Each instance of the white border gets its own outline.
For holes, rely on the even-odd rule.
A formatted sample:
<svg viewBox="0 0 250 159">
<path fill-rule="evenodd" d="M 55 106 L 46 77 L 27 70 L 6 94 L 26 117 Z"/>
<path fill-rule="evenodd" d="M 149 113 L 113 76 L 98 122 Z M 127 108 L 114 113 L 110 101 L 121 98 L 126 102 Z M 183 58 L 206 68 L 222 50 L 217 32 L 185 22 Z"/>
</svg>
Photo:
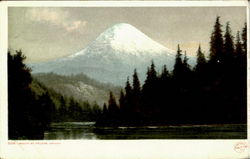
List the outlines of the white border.
<svg viewBox="0 0 250 159">
<path fill-rule="evenodd" d="M 80 158 L 87 159 L 109 159 L 116 158 L 120 159 L 127 158 L 134 158 L 139 159 L 143 158 L 147 159 L 151 158 L 156 159 L 178 159 L 182 158 L 199 159 L 245 159 L 249 158 L 248 148 L 244 153 L 239 153 L 234 150 L 234 145 L 240 141 L 247 143 L 250 141 L 246 140 L 93 140 L 74 140 L 60 141 L 56 140 L 44 141 L 26 141 L 18 142 L 14 145 L 8 144 L 7 135 L 7 58 L 6 54 L 7 50 L 8 30 L 7 23 L 7 8 L 10 7 L 87 7 L 217 7 L 240 6 L 246 6 L 247 18 L 247 23 L 249 27 L 249 6 L 248 1 L 118 1 L 38 1 L 4 1 L 0 3 L 0 89 L 0 143 L 0 158 L 7 159 L 16 158 L 21 159 L 36 158 L 40 159 L 49 158 L 72 158 L 76 159 Z M 248 73 L 248 89 L 250 85 L 249 82 L 250 77 Z M 35 144 L 25 144 L 25 142 L 32 142 Z M 248 29 L 248 40 L 249 38 L 249 28 Z M 249 49 L 249 39 L 248 41 L 248 51 Z M 43 144 L 43 142 L 47 142 L 47 144 Z M 248 70 L 250 65 L 248 63 Z"/>
<path fill-rule="evenodd" d="M 244 1 L 193 1 L 20 1 L 3 1 L 3 3 L 8 3 L 6 4 L 10 7 L 34 7 L 38 6 L 43 7 L 95 7 L 193 7 L 207 7 L 212 6 L 210 7 L 217 6 L 223 7 L 232 6 L 247 6 L 248 2 L 243 0 Z"/>
<path fill-rule="evenodd" d="M 8 44 L 7 46 L 8 41 L 8 37 L 7 18 L 7 6 L 5 6 L 0 3 L 0 69 L 0 113 L 1 111 L 0 115 L 0 159 L 2 156 L 2 152 L 1 150 L 4 150 L 4 147 L 6 144 L 8 139 L 6 138 L 7 134 L 7 124 L 8 126 L 7 119 L 7 94 L 7 50 Z"/>
</svg>

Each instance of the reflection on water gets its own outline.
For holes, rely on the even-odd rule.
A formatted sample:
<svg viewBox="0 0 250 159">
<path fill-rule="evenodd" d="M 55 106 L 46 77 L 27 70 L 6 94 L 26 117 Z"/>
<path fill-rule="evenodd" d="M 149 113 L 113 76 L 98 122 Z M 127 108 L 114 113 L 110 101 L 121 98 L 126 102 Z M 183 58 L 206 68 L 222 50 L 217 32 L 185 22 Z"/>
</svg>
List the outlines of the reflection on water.
<svg viewBox="0 0 250 159">
<path fill-rule="evenodd" d="M 155 126 L 133 127 L 119 127 L 115 128 L 111 127 L 102 127 L 98 128 L 94 127 L 95 122 L 62 122 L 58 123 L 51 123 L 51 130 L 47 131 L 44 135 L 44 139 L 62 139 L 60 140 L 67 139 L 247 139 L 247 125 L 236 124 L 214 125 L 197 125 L 187 126 L 189 125 L 181 126 Z"/>
<path fill-rule="evenodd" d="M 48 139 L 46 140 L 53 139 L 62 139 L 60 140 L 67 139 L 97 139 L 95 133 L 94 135 L 93 130 L 95 122 L 61 122 L 57 123 L 52 123 L 51 126 L 51 130 L 45 132 L 44 137 L 44 139 Z"/>
</svg>

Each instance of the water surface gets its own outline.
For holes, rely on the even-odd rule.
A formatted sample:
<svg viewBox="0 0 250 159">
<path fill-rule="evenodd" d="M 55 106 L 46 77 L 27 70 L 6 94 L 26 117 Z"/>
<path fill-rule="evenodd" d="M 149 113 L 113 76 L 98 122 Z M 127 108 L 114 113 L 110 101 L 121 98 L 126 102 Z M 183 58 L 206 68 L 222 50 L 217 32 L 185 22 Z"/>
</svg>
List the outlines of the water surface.
<svg viewBox="0 0 250 159">
<path fill-rule="evenodd" d="M 61 122 L 57 123 L 51 123 L 51 130 L 45 132 L 44 139 L 48 140 L 53 139 L 53 140 L 82 139 L 247 139 L 247 126 L 242 124 L 235 124 L 213 125 L 194 125 L 172 126 L 154 126 L 132 127 L 99 127 L 97 128 L 94 126 L 95 122 Z"/>
</svg>

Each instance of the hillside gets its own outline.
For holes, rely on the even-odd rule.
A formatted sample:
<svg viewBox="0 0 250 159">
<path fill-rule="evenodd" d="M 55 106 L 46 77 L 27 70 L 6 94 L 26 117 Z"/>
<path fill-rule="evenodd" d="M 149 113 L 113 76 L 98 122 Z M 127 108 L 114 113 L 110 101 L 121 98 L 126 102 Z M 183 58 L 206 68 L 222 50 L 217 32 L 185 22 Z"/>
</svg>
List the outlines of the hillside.
<svg viewBox="0 0 250 159">
<path fill-rule="evenodd" d="M 121 88 L 112 86 L 113 85 L 107 84 L 103 84 L 94 80 L 83 74 L 73 75 L 68 76 L 58 75 L 54 73 L 40 73 L 36 74 L 33 74 L 33 77 L 40 82 L 50 89 L 54 90 L 57 93 L 69 98 L 72 97 L 76 100 L 80 102 L 84 101 L 88 101 L 92 103 L 96 102 L 98 105 L 102 106 L 104 102 L 107 102 L 108 100 L 109 91 L 111 91 L 118 97 Z"/>
</svg>

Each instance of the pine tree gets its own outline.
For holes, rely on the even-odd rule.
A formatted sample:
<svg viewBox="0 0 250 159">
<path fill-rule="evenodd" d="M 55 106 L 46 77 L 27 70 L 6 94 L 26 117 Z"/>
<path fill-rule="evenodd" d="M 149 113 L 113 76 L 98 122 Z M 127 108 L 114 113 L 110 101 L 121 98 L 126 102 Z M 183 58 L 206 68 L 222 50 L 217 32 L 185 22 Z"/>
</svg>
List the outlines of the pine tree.
<svg viewBox="0 0 250 159">
<path fill-rule="evenodd" d="M 40 98 L 39 96 L 38 103 L 40 103 L 40 109 L 38 115 L 37 113 L 37 117 L 41 118 L 39 120 L 41 121 L 41 125 L 47 129 L 48 129 L 49 125 L 53 118 L 55 114 L 55 105 L 50 97 L 48 92 L 46 91 Z"/>
<path fill-rule="evenodd" d="M 132 111 L 132 88 L 129 81 L 129 78 L 127 78 L 127 80 L 125 88 L 125 94 L 126 92 L 125 97 L 125 103 L 124 110 L 127 114 L 128 113 Z"/>
<path fill-rule="evenodd" d="M 113 115 L 117 114 L 119 109 L 117 105 L 116 100 L 112 92 L 110 92 L 109 102 L 107 103 L 109 103 L 108 108 L 108 110 L 109 114 Z"/>
<path fill-rule="evenodd" d="M 211 35 L 210 46 L 210 61 L 208 62 L 215 63 L 220 63 L 222 58 L 223 44 L 224 43 L 223 40 L 222 31 L 221 29 L 222 25 L 220 23 L 220 19 L 219 15 L 216 19 L 215 26 L 214 24 L 214 29 Z"/>
<path fill-rule="evenodd" d="M 167 83 L 169 78 L 170 78 L 170 75 L 166 65 L 164 65 L 163 68 L 162 72 L 160 77 L 163 82 L 166 83 Z"/>
<path fill-rule="evenodd" d="M 157 79 L 157 73 L 155 69 L 155 65 L 153 61 L 152 61 L 149 74 L 150 79 L 153 81 Z"/>
<path fill-rule="evenodd" d="M 140 82 L 137 74 L 136 68 L 134 71 L 133 78 L 133 94 L 137 94 L 136 95 L 140 94 L 140 88 L 141 90 L 140 86 Z"/>
<path fill-rule="evenodd" d="M 178 79 L 179 78 L 182 76 L 183 68 L 182 54 L 181 53 L 182 49 L 181 51 L 180 48 L 179 43 L 177 47 L 177 52 L 174 66 L 173 73 L 173 77 Z"/>
<path fill-rule="evenodd" d="M 107 112 L 107 107 L 106 103 L 104 103 L 103 108 L 103 114 L 106 114 Z"/>
<path fill-rule="evenodd" d="M 245 22 L 244 28 L 242 30 L 242 52 L 243 50 L 242 59 L 242 67 L 244 70 L 244 71 L 246 75 L 247 60 L 247 25 Z"/>
<path fill-rule="evenodd" d="M 125 106 L 126 102 L 125 104 L 125 96 L 123 92 L 123 90 L 121 90 L 120 93 L 119 104 L 121 112 L 124 112 Z"/>
<path fill-rule="evenodd" d="M 76 108 L 76 104 L 73 98 L 71 97 L 69 102 L 67 114 L 69 115 L 69 117 L 71 120 L 76 118 L 76 112 L 77 114 Z"/>
<path fill-rule="evenodd" d="M 235 53 L 237 58 L 241 57 L 243 53 L 243 52 L 242 48 L 243 50 L 242 44 L 240 38 L 240 33 L 238 30 L 236 38 L 235 50 Z"/>
<path fill-rule="evenodd" d="M 231 63 L 233 59 L 234 53 L 234 46 L 233 37 L 231 33 L 230 23 L 228 22 L 227 21 L 226 28 L 226 29 L 224 37 L 224 47 L 223 54 L 221 58 L 222 62 L 224 62 Z"/>
<path fill-rule="evenodd" d="M 101 110 L 99 106 L 96 102 L 97 101 L 95 101 L 92 107 L 92 120 L 96 121 L 101 114 Z"/>
<path fill-rule="evenodd" d="M 68 107 L 68 113 L 70 114 L 74 113 L 74 110 L 75 102 L 72 96 L 69 100 Z"/>
<path fill-rule="evenodd" d="M 132 92 L 132 88 L 129 81 L 129 78 L 127 78 L 125 89 L 126 93 L 126 96 L 131 96 Z"/>
<path fill-rule="evenodd" d="M 140 83 L 137 73 L 136 69 L 134 70 L 133 79 L 133 87 L 132 91 L 133 99 L 133 110 L 134 112 L 138 112 L 140 108 L 140 102 L 141 90 Z"/>
<path fill-rule="evenodd" d="M 172 93 L 173 95 L 172 88 L 172 84 L 171 77 L 166 65 L 164 65 L 161 73 L 160 76 L 158 84 L 157 92 L 158 100 L 156 100 L 160 103 L 157 103 L 158 107 L 159 107 L 160 111 L 159 117 L 163 118 L 161 119 L 162 121 L 169 118 L 169 114 L 170 112 L 168 111 L 170 106 L 172 105 L 171 101 Z"/>
<path fill-rule="evenodd" d="M 200 44 L 197 51 L 197 60 L 195 68 L 196 72 L 202 72 L 200 71 L 204 70 L 204 68 L 206 64 L 207 61 L 206 60 L 205 56 L 202 51 L 201 48 Z"/>
<path fill-rule="evenodd" d="M 187 86 L 189 84 L 187 83 L 192 84 L 188 82 L 192 82 L 190 81 L 191 79 L 191 68 L 189 64 L 188 65 L 188 60 L 187 55 L 185 50 L 183 62 L 183 75 L 182 76 L 186 78 L 185 84 L 186 83 L 185 85 Z"/>
<path fill-rule="evenodd" d="M 243 52 L 246 56 L 247 52 L 247 23 L 245 22 L 244 28 L 242 30 L 242 40 Z"/>
<path fill-rule="evenodd" d="M 168 92 L 169 90 L 168 91 L 171 81 L 171 76 L 168 70 L 166 65 L 164 65 L 161 73 L 159 77 L 158 87 L 158 91 L 160 95 L 165 95 L 167 90 Z"/>
<path fill-rule="evenodd" d="M 145 82 L 142 89 L 141 102 L 141 106 L 145 116 L 148 116 L 149 119 L 152 113 L 153 115 L 153 111 L 155 111 L 156 102 L 158 94 L 157 93 L 158 86 L 159 84 L 156 69 L 155 71 L 155 66 L 153 60 L 149 69 L 148 67 L 147 76 Z"/>
<path fill-rule="evenodd" d="M 190 65 L 188 63 L 188 58 L 187 57 L 186 52 L 185 50 L 183 62 L 183 66 L 187 69 L 190 69 Z"/>
<path fill-rule="evenodd" d="M 67 117 L 67 111 L 66 102 L 63 96 L 61 96 L 60 99 L 60 106 L 58 112 L 59 110 L 59 115 L 61 119 L 61 120 L 65 121 Z"/>
<path fill-rule="evenodd" d="M 153 88 L 155 88 L 158 77 L 157 76 L 157 72 L 156 72 L 154 63 L 153 60 L 149 69 L 148 67 L 147 76 L 145 82 L 143 86 L 142 92 L 143 90 L 144 95 L 148 94 L 148 96 L 150 92 L 154 92 Z"/>
<path fill-rule="evenodd" d="M 30 85 L 33 79 L 32 79 L 30 71 L 32 71 L 23 63 L 26 58 L 23 54 L 21 50 L 19 50 L 13 55 L 8 51 L 8 135 L 9 139 L 42 139 L 44 132 L 48 127 L 48 126 L 51 121 L 52 110 L 54 105 L 50 99 L 48 94 L 44 94 L 43 96 L 36 96 L 34 92 L 31 91 Z"/>
<path fill-rule="evenodd" d="M 27 106 L 29 105 L 27 100 L 24 99 L 30 96 L 29 83 L 32 81 L 29 71 L 23 63 L 26 57 L 23 55 L 21 51 L 17 51 L 16 54 L 12 55 L 9 51 L 8 54 L 8 133 L 9 139 L 17 139 L 21 137 L 25 137 L 29 134 L 24 130 L 29 126 L 29 121 L 25 115 L 25 113 L 29 115 Z"/>
<path fill-rule="evenodd" d="M 80 121 L 82 120 L 82 115 L 83 117 L 82 111 L 83 113 L 82 107 L 81 107 L 79 102 L 75 101 L 75 111 L 74 116 L 75 114 L 75 120 Z"/>
</svg>

